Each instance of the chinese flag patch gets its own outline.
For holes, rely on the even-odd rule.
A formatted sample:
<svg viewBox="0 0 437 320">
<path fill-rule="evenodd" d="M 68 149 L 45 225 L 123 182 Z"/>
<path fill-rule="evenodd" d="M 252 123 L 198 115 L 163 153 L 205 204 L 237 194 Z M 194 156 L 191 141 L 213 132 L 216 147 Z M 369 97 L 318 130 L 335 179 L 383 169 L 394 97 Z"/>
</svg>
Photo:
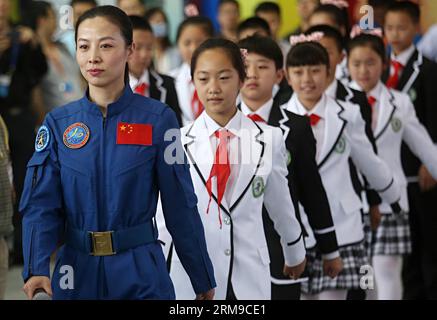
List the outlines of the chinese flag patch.
<svg viewBox="0 0 437 320">
<path fill-rule="evenodd" d="M 119 122 L 117 125 L 117 135 L 116 142 L 117 144 L 140 145 L 149 146 L 147 145 L 152 145 L 152 125 L 148 124 L 141 124 L 125 123 Z"/>
</svg>

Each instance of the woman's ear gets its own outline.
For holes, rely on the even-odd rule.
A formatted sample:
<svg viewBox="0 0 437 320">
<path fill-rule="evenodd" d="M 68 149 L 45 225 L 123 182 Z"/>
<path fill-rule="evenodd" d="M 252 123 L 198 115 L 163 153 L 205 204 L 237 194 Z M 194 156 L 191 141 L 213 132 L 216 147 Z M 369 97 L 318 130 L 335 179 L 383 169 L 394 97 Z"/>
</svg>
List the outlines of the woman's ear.
<svg viewBox="0 0 437 320">
<path fill-rule="evenodd" d="M 136 45 L 133 41 L 132 44 L 128 46 L 127 50 L 128 50 L 127 60 L 130 60 L 131 57 L 134 51 L 135 51 Z"/>
</svg>

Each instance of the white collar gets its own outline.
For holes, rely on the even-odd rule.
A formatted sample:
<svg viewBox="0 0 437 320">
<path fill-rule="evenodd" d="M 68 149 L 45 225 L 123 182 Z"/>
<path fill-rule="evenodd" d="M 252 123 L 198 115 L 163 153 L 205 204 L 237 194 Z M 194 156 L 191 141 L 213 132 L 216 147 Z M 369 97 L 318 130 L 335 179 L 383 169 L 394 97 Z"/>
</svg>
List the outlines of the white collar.
<svg viewBox="0 0 437 320">
<path fill-rule="evenodd" d="M 308 115 L 315 114 L 321 118 L 325 118 L 326 104 L 327 98 L 325 94 L 323 94 L 321 98 L 317 103 L 313 109 L 309 111 L 303 106 L 296 95 L 295 98 L 297 109 L 300 115 Z"/>
<path fill-rule="evenodd" d="M 139 79 L 138 79 L 130 73 L 129 74 L 129 83 L 132 90 L 134 90 L 137 85 L 141 83 L 145 83 L 149 85 L 150 85 L 149 72 L 147 68 L 143 73 Z"/>
<path fill-rule="evenodd" d="M 273 104 L 273 98 L 269 100 L 259 108 L 255 111 L 252 111 L 247 105 L 244 101 L 244 99 L 241 100 L 241 110 L 244 115 L 248 116 L 249 114 L 253 114 L 253 113 L 258 115 L 266 122 L 268 122 Z"/>
<path fill-rule="evenodd" d="M 391 60 L 394 60 L 400 63 L 405 67 L 407 64 L 409 60 L 414 53 L 416 48 L 414 47 L 416 46 L 412 45 L 411 46 L 396 56 L 395 55 L 393 51 L 391 54 Z"/>
<path fill-rule="evenodd" d="M 241 121 L 242 113 L 237 108 L 237 111 L 233 118 L 228 122 L 224 128 L 228 130 L 236 136 L 239 136 L 239 132 L 241 128 Z M 224 129 L 219 124 L 208 115 L 206 111 L 203 112 L 204 116 L 205 125 L 206 127 L 208 132 L 208 136 L 211 137 L 217 130 Z"/>
<path fill-rule="evenodd" d="M 336 99 L 337 88 L 338 86 L 337 80 L 338 79 L 334 78 L 333 82 L 329 85 L 325 91 L 325 94 L 330 97 L 334 99 Z"/>
<path fill-rule="evenodd" d="M 383 86 L 383 84 L 380 80 L 377 85 L 367 94 L 368 97 L 371 96 L 377 100 L 379 100 L 382 92 Z"/>
</svg>

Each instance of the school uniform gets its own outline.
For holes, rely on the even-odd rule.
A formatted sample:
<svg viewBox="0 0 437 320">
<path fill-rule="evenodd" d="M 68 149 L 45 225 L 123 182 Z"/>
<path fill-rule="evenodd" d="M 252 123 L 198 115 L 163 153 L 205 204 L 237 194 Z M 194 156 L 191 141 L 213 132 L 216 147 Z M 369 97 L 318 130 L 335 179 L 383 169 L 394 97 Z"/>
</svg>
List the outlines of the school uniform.
<svg viewBox="0 0 437 320">
<path fill-rule="evenodd" d="M 307 269 L 310 281 L 302 284 L 302 291 L 309 294 L 316 294 L 326 290 L 359 288 L 361 275 L 358 273 L 359 267 L 368 263 L 363 242 L 364 236 L 361 218 L 362 201 L 354 190 L 348 164 L 350 157 L 367 178 L 372 187 L 389 203 L 394 203 L 399 199 L 400 193 L 399 188 L 386 164 L 376 156 L 369 141 L 364 132 L 365 123 L 361 116 L 358 106 L 336 100 L 324 95 L 311 112 L 307 111 L 299 101 L 297 95 L 293 95 L 289 102 L 280 108 L 302 115 L 308 115 L 313 119 L 312 129 L 317 142 L 316 158 L 320 174 L 328 197 L 344 268 L 342 272 L 333 280 L 323 274 L 322 263 L 320 253 L 313 249 L 315 245 L 314 237 L 310 231 L 306 242 L 307 248 Z M 302 219 L 306 228 L 305 212 L 303 209 Z"/>
<path fill-rule="evenodd" d="M 435 232 L 437 225 L 437 217 L 432 213 L 437 211 L 437 187 L 424 193 L 419 189 L 417 176 L 420 165 L 420 161 L 403 144 L 402 151 L 402 161 L 408 184 L 408 195 L 410 206 L 410 221 L 412 236 L 413 251 L 411 256 L 406 256 L 403 275 L 405 298 L 412 299 L 423 299 L 430 298 L 437 299 L 437 247 L 428 244 L 437 243 L 437 236 Z M 424 57 L 412 46 L 396 57 L 391 56 L 391 60 L 397 59 L 402 65 L 396 89 L 409 95 L 414 105 L 417 117 L 427 130 L 433 141 L 437 143 L 437 109 L 435 105 L 435 85 L 437 81 L 437 64 Z M 394 74 L 394 65 L 381 77 L 384 83 Z"/>
<path fill-rule="evenodd" d="M 339 80 L 335 80 L 326 90 L 325 93 L 332 98 L 358 105 L 360 108 L 361 115 L 365 123 L 365 132 L 375 152 L 377 152 L 376 142 L 373 133 L 371 125 L 372 120 L 371 107 L 364 92 L 353 89 L 343 83 Z M 373 190 L 368 188 L 368 184 L 365 178 L 360 176 L 352 160 L 349 161 L 350 170 L 356 192 L 361 195 L 365 192 L 365 208 L 367 205 L 372 206 L 378 205 L 381 203 L 381 199 L 377 193 Z"/>
<path fill-rule="evenodd" d="M 192 81 L 190 71 L 190 67 L 186 62 L 178 68 L 170 72 L 170 76 L 175 79 L 175 85 L 178 98 L 179 104 L 181 111 L 181 115 L 183 126 L 190 124 L 201 114 L 203 110 L 203 106 L 200 101 L 197 94 L 196 90 Z"/>
<path fill-rule="evenodd" d="M 166 75 L 160 74 L 153 70 L 145 70 L 142 75 L 139 79 L 135 78 L 131 73 L 129 79 L 129 83 L 131 88 L 134 92 L 142 95 L 159 101 L 169 106 L 175 111 L 178 122 L 181 127 L 182 125 L 182 113 L 180 108 L 178 99 L 175 87 L 175 83 L 174 79 Z"/>
<path fill-rule="evenodd" d="M 301 222 L 299 209 L 300 202 L 308 214 L 309 223 L 315 235 L 319 249 L 326 259 L 331 259 L 339 257 L 338 246 L 328 200 L 320 177 L 315 159 L 315 141 L 308 118 L 304 117 L 280 108 L 280 102 L 279 97 L 287 92 L 281 89 L 275 97 L 259 108 L 256 112 L 252 112 L 243 101 L 240 107 L 243 113 L 251 118 L 255 115 L 268 124 L 282 129 L 287 151 L 288 179 L 288 185 L 292 196 L 294 208 L 299 221 Z M 284 258 L 282 254 L 279 237 L 269 216 L 267 211 L 263 209 L 264 228 L 269 249 L 271 264 L 270 263 L 272 286 L 272 300 L 291 300 L 300 298 L 300 284 L 284 276 L 282 272 Z M 303 228 L 305 238 L 309 235 Z"/>
<path fill-rule="evenodd" d="M 409 229 L 408 215 L 409 207 L 407 191 L 407 179 L 403 169 L 399 151 L 404 141 L 412 152 L 422 161 L 433 176 L 437 178 L 437 148 L 432 141 L 423 125 L 419 121 L 409 97 L 405 94 L 388 88 L 380 82 L 373 90 L 368 93 L 369 98 L 373 96 L 376 100 L 373 106 L 372 118 L 379 155 L 391 168 L 397 181 L 401 187 L 401 197 L 400 204 L 405 212 L 401 215 L 393 215 L 390 206 L 384 202 L 380 205 L 380 211 L 383 215 L 380 226 L 376 232 L 376 237 L 371 249 L 373 255 L 403 255 L 411 252 L 410 228 Z M 359 88 L 356 83 L 352 83 L 353 87 Z"/>
<path fill-rule="evenodd" d="M 213 134 L 221 127 L 204 112 L 194 123 L 182 129 L 182 138 L 186 153 L 190 162 L 190 171 L 198 201 L 198 206 L 204 227 L 208 250 L 213 263 L 217 285 L 215 299 L 271 299 L 270 262 L 268 249 L 263 229 L 262 210 L 264 204 L 268 211 L 277 231 L 281 237 L 281 243 L 286 265 L 293 266 L 301 263 L 305 256 L 305 251 L 301 228 L 295 216 L 286 177 L 287 173 L 284 144 L 280 130 L 261 123 L 256 123 L 238 111 L 225 127 L 233 135 L 229 139 L 230 176 L 220 206 L 218 206 L 220 194 L 213 178 L 210 201 L 207 185 L 212 171 L 217 140 Z M 189 281 L 177 255 L 173 252 L 170 271 L 171 277 L 174 283 L 177 299 L 190 299 L 195 296 L 189 285 Z"/>
</svg>

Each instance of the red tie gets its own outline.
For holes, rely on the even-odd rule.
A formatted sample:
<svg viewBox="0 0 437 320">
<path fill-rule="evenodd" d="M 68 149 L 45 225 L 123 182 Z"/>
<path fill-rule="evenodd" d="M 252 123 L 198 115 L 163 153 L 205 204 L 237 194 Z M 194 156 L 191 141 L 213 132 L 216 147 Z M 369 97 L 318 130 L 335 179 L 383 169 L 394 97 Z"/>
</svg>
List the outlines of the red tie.
<svg viewBox="0 0 437 320">
<path fill-rule="evenodd" d="M 252 113 L 247 116 L 252 120 L 256 122 L 265 122 L 263 123 L 267 122 L 259 115 L 255 113 Z"/>
<path fill-rule="evenodd" d="M 371 96 L 368 96 L 368 98 L 367 96 L 368 102 L 372 109 L 373 109 L 374 106 L 376 102 L 377 101 L 375 97 Z"/>
<path fill-rule="evenodd" d="M 389 89 L 390 88 L 396 89 L 398 85 L 399 80 L 400 72 L 403 68 L 403 66 L 400 62 L 393 60 L 391 62 L 392 67 L 393 65 L 394 70 L 393 74 L 390 76 L 386 83 L 386 85 Z"/>
<path fill-rule="evenodd" d="M 315 114 L 310 114 L 312 115 L 307 115 L 307 116 L 310 120 L 311 127 L 312 126 L 316 126 L 320 120 L 322 118 L 320 117 L 319 116 Z"/>
<path fill-rule="evenodd" d="M 134 92 L 143 96 L 146 96 L 146 92 L 148 89 L 149 85 L 146 83 L 142 82 L 140 83 L 135 87 Z"/>
<path fill-rule="evenodd" d="M 219 139 L 219 143 L 216 150 L 215 158 L 214 163 L 211 170 L 210 175 L 206 183 L 206 187 L 209 195 L 209 200 L 207 210 L 208 214 L 211 201 L 212 193 L 212 178 L 215 176 L 217 179 L 217 198 L 219 219 L 220 225 L 220 229 L 222 226 L 222 222 L 220 210 L 220 205 L 225 192 L 227 182 L 230 176 L 230 168 L 228 150 L 228 138 L 232 138 L 233 134 L 225 129 L 222 129 L 215 132 L 215 136 Z"/>
<path fill-rule="evenodd" d="M 194 87 L 193 97 L 192 95 L 191 103 L 191 107 L 194 118 L 195 119 L 197 119 L 203 111 L 204 108 L 198 96 L 197 90 Z M 192 81 L 190 81 L 190 85 L 193 85 Z"/>
</svg>

